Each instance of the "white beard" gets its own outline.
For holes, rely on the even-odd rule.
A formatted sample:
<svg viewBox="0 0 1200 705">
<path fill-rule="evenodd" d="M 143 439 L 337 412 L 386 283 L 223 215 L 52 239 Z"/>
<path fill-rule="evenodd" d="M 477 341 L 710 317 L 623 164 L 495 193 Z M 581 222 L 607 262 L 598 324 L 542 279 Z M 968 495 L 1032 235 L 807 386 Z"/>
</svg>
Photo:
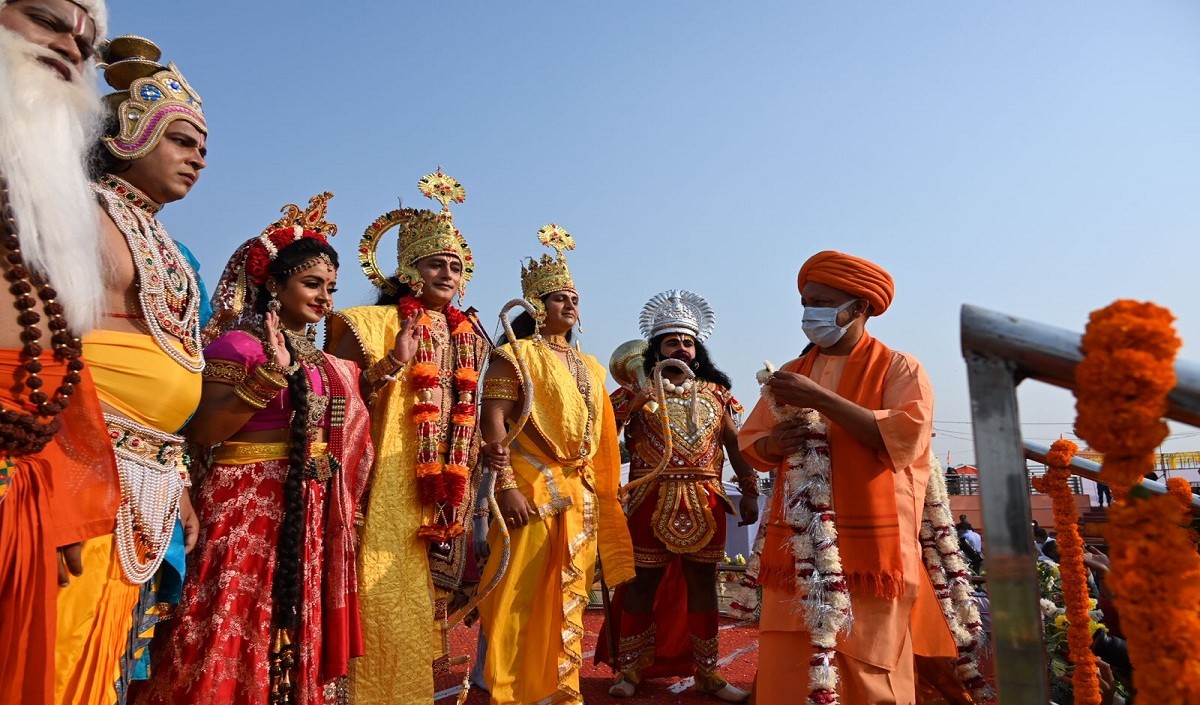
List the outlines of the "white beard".
<svg viewBox="0 0 1200 705">
<path fill-rule="evenodd" d="M 95 88 L 95 69 L 90 68 L 69 83 L 36 58 L 55 55 L 8 30 L 0 27 L 0 172 L 7 180 L 24 259 L 31 270 L 46 276 L 56 292 L 72 331 L 80 336 L 98 325 L 105 300 L 98 204 L 91 188 L 86 161 L 89 148 L 100 136 L 104 107 Z"/>
</svg>

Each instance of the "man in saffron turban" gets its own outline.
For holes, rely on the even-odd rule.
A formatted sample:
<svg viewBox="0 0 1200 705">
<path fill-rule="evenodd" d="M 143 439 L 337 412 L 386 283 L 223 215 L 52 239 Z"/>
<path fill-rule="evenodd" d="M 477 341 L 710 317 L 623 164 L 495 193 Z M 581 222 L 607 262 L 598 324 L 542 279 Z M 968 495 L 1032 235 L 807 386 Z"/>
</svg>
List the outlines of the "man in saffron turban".
<svg viewBox="0 0 1200 705">
<path fill-rule="evenodd" d="M 919 530 L 929 473 L 933 394 L 926 372 L 913 356 L 892 350 L 866 332 L 868 318 L 884 314 L 893 303 L 894 280 L 883 268 L 862 258 L 826 250 L 811 257 L 799 271 L 798 284 L 804 309 L 802 328 L 813 345 L 808 352 L 773 374 L 766 384 L 777 404 L 816 410 L 827 427 L 837 544 L 855 623 L 852 631 L 837 633 L 831 660 L 840 680 L 836 686 L 843 704 L 915 703 L 914 654 L 950 657 L 957 653 L 920 558 Z M 798 533 L 787 516 L 801 489 L 785 481 L 789 456 L 800 450 L 811 431 L 802 421 L 776 422 L 766 401 L 760 399 L 738 435 L 744 457 L 761 471 L 779 473 L 758 577 L 763 588 L 760 668 L 755 685 L 757 702 L 791 702 L 797 699 L 797 674 L 805 674 L 804 693 L 820 688 L 810 664 L 820 635 L 812 633 L 798 604 L 798 560 L 792 539 Z"/>
</svg>

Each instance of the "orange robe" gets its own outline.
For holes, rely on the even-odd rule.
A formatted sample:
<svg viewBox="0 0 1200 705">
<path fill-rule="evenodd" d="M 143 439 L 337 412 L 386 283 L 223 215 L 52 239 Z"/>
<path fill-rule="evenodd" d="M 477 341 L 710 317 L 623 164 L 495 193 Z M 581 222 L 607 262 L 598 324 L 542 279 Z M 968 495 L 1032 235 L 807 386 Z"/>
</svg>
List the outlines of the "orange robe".
<svg viewBox="0 0 1200 705">
<path fill-rule="evenodd" d="M 850 588 L 854 622 L 850 633 L 838 635 L 837 661 L 842 682 L 840 689 L 842 705 L 866 705 L 870 703 L 913 703 L 915 699 L 913 653 L 952 657 L 956 652 L 952 639 L 935 601 L 932 586 L 922 564 L 919 531 L 930 468 L 930 442 L 933 414 L 933 391 L 921 364 L 910 355 L 890 350 L 890 364 L 883 378 L 882 409 L 872 410 L 887 450 L 876 453 L 880 467 L 893 472 L 903 575 L 902 591 L 898 599 L 888 599 L 864 590 Z M 798 691 L 809 691 L 796 685 L 798 674 L 805 673 L 810 639 L 795 590 L 764 585 L 761 616 L 760 668 L 755 690 L 758 704 L 793 702 Z M 762 471 L 787 471 L 759 455 L 754 448 L 755 441 L 768 435 L 776 423 L 766 402 L 760 399 L 739 433 L 739 445 L 746 460 Z M 809 376 L 824 388 L 837 392 L 848 357 L 819 354 Z M 793 532 L 783 520 L 783 491 L 774 493 L 768 532 Z M 781 369 L 794 372 L 800 370 L 801 360 L 792 360 Z M 833 483 L 838 483 L 838 464 L 833 465 Z M 859 346 L 870 340 L 865 333 Z"/>
<path fill-rule="evenodd" d="M 91 374 L 85 369 L 67 410 L 60 416 L 64 428 L 39 454 L 0 460 L 10 464 L 11 483 L 0 503 L 0 702 L 43 705 L 51 701 L 54 676 L 57 582 L 57 547 L 112 532 L 119 496 L 119 479 Z M 13 380 L 21 365 L 19 350 L 0 350 L 0 379 Z M 0 408 L 30 411 L 24 392 L 16 399 L 10 384 L 0 385 Z M 63 363 L 44 361 L 45 390 L 57 389 L 66 370 Z"/>
</svg>

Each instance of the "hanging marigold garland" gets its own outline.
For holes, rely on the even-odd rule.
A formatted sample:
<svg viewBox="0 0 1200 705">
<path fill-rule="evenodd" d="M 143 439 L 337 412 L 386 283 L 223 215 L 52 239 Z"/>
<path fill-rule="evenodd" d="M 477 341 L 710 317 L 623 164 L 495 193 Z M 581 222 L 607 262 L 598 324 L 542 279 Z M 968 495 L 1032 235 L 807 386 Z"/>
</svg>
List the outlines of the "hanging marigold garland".
<svg viewBox="0 0 1200 705">
<path fill-rule="evenodd" d="M 955 667 L 956 675 L 961 683 L 978 703 L 994 702 L 994 691 L 979 671 L 979 662 L 987 643 L 987 638 L 973 593 L 969 571 L 955 532 L 944 476 L 937 461 L 933 459 L 924 505 L 920 534 L 923 563 L 930 578 L 940 607 L 950 629 L 958 651 Z"/>
<path fill-rule="evenodd" d="M 1084 546 L 1078 523 L 1079 518 L 1073 492 L 1067 483 L 1071 474 L 1068 468 L 1079 447 L 1069 440 L 1061 439 L 1054 442 L 1046 458 L 1047 471 L 1044 476 L 1033 479 L 1034 488 L 1051 497 L 1057 545 L 1060 552 L 1059 566 L 1068 626 L 1068 653 L 1070 662 L 1074 665 L 1072 680 L 1075 705 L 1100 705 L 1101 699 L 1097 660 L 1091 649 L 1092 635 L 1089 629 L 1091 600 L 1088 589 L 1086 569 L 1083 562 Z"/>
<path fill-rule="evenodd" d="M 463 526 L 455 511 L 461 506 L 470 477 L 469 459 L 476 426 L 476 409 L 474 397 L 478 382 L 475 330 L 469 318 L 449 304 L 445 309 L 453 358 L 453 383 L 455 400 L 452 406 L 446 460 L 442 462 L 440 417 L 441 408 L 432 402 L 434 391 L 440 388 L 443 371 L 434 359 L 432 321 L 419 300 L 409 295 L 398 303 L 400 320 L 405 320 L 418 312 L 422 313 L 417 330 L 418 346 L 410 376 L 410 382 L 417 397 L 412 413 L 417 430 L 416 469 L 418 493 L 422 505 L 437 507 L 436 516 L 422 525 L 418 533 L 421 537 L 436 541 L 445 541 L 462 533 Z"/>
<path fill-rule="evenodd" d="M 1178 705 L 1200 702 L 1200 587 L 1200 559 L 1186 523 L 1187 513 L 1182 486 L 1173 478 L 1170 495 L 1150 496 L 1133 488 L 1153 468 L 1154 450 L 1169 433 L 1163 418 L 1167 411 L 1167 395 L 1175 385 L 1174 356 L 1180 345 L 1170 312 L 1154 304 L 1120 300 L 1092 314 L 1082 342 L 1084 358 L 1076 370 L 1076 433 L 1104 456 L 1103 475 L 1117 499 L 1109 510 L 1108 540 L 1112 570 L 1108 576 L 1129 648 L 1139 700 L 1158 705 Z"/>
</svg>

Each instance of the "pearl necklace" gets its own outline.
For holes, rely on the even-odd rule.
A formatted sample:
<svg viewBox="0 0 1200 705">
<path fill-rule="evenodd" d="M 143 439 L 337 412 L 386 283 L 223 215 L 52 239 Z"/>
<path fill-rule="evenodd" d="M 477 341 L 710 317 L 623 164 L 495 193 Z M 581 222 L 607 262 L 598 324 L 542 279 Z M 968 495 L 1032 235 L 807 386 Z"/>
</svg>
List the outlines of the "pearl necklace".
<svg viewBox="0 0 1200 705">
<path fill-rule="evenodd" d="M 682 395 L 690 392 L 694 384 L 694 379 L 689 379 L 678 385 L 675 384 L 664 378 L 663 383 L 664 390 L 668 393 Z"/>
</svg>

